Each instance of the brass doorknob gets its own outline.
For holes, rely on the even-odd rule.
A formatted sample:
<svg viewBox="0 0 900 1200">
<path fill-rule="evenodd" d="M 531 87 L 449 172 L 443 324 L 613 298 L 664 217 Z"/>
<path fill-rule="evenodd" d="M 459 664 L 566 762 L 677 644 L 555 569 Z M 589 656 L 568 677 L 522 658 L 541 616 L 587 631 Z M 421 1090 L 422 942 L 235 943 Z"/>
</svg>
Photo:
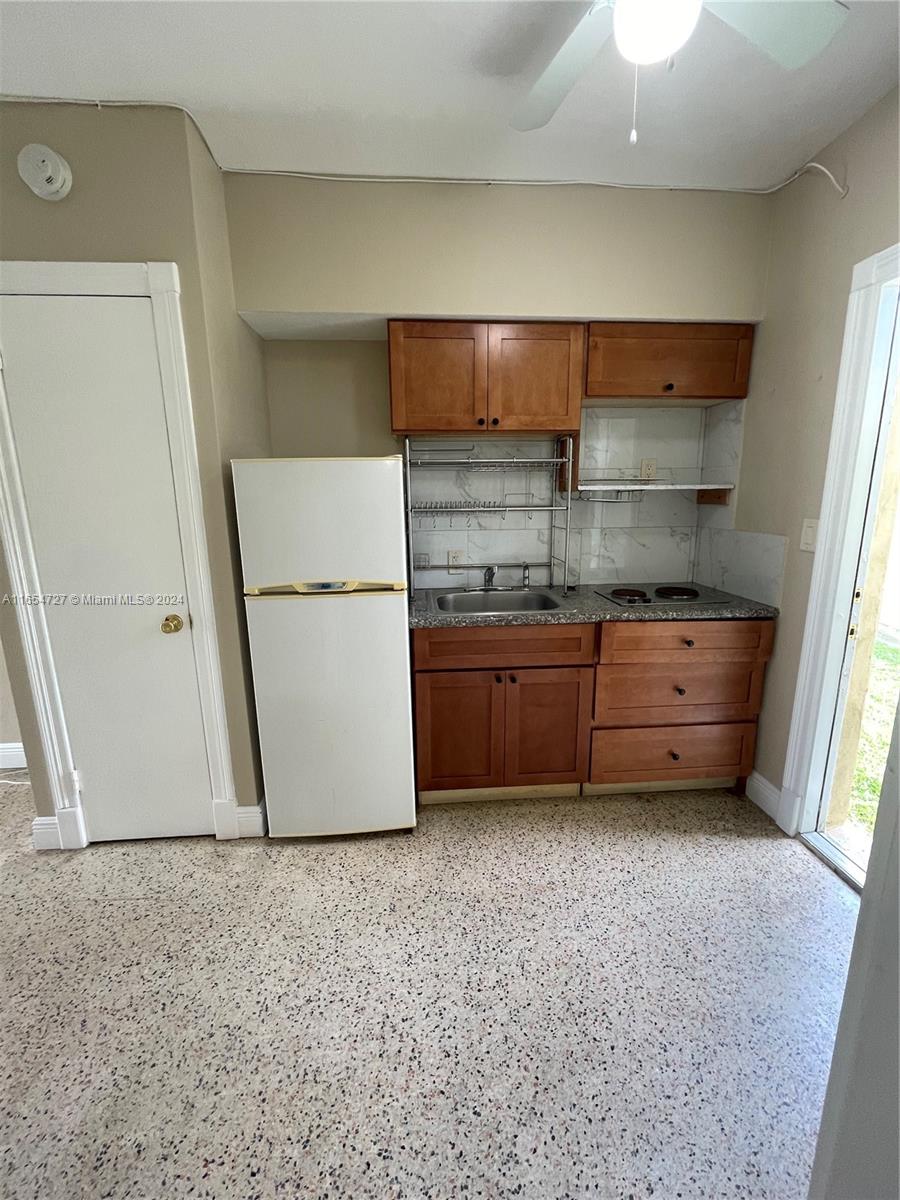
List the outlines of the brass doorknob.
<svg viewBox="0 0 900 1200">
<path fill-rule="evenodd" d="M 177 614 L 168 614 L 161 623 L 160 628 L 162 633 L 167 634 L 171 634 L 179 632 L 184 626 L 183 619 Z"/>
</svg>

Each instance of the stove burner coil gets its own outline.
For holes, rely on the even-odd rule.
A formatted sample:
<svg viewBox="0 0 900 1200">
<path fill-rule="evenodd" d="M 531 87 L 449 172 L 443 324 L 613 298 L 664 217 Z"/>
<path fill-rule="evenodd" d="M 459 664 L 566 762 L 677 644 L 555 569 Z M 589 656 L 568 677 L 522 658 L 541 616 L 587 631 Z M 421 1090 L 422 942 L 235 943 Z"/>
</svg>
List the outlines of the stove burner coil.
<svg viewBox="0 0 900 1200">
<path fill-rule="evenodd" d="M 688 587 L 672 586 L 663 586 L 655 589 L 655 595 L 661 599 L 688 600 L 698 598 L 699 593 L 696 589 Z"/>
</svg>

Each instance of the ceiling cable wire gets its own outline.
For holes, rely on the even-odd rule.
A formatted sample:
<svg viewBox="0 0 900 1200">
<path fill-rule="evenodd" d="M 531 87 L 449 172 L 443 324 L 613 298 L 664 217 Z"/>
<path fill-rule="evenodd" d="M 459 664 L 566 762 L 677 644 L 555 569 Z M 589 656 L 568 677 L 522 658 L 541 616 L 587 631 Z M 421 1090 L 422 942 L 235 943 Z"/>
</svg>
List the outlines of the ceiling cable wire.
<svg viewBox="0 0 900 1200">
<path fill-rule="evenodd" d="M 829 180 L 842 199 L 849 193 L 849 186 L 839 182 L 828 168 L 813 160 L 808 161 L 782 181 L 768 188 L 748 188 L 614 182 L 571 179 L 550 180 L 508 179 L 398 175 L 360 175 L 283 169 L 228 167 L 220 164 L 194 114 L 186 106 L 173 102 L 137 100 L 94 100 L 7 94 L 0 93 L 0 101 L 16 103 L 76 105 L 100 109 L 120 107 L 145 107 L 177 110 L 189 117 L 218 170 L 232 174 L 264 175 L 330 182 L 432 184 L 478 185 L 485 186 L 582 187 L 640 190 L 768 195 L 779 192 L 808 171 L 817 170 Z"/>
<path fill-rule="evenodd" d="M 638 78 L 639 65 L 635 64 L 634 79 L 633 108 L 633 119 L 631 131 L 629 137 L 629 143 L 632 147 L 636 146 L 638 140 L 637 127 Z"/>
</svg>

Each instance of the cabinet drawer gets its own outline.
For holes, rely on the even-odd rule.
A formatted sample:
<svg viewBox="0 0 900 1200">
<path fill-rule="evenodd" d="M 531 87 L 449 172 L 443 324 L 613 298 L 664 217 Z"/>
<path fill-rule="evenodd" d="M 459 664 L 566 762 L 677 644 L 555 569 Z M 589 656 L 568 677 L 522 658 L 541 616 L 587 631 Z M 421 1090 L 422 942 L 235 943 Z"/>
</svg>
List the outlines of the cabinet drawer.
<svg viewBox="0 0 900 1200">
<path fill-rule="evenodd" d="M 648 621 L 604 622 L 602 626 L 599 661 L 604 664 L 629 663 L 699 662 L 703 663 L 764 661 L 770 657 L 774 633 L 774 622 L 770 620 L 705 620 L 701 621 Z"/>
<path fill-rule="evenodd" d="M 756 717 L 760 708 L 764 671 L 763 663 L 685 663 L 655 665 L 641 664 L 599 665 L 596 672 L 594 723 L 600 726 L 622 727 L 741 721 Z"/>
<path fill-rule="evenodd" d="M 753 723 L 594 730 L 592 737 L 590 783 L 605 784 L 712 777 L 748 776 L 752 769 L 756 729 Z"/>
<path fill-rule="evenodd" d="M 595 627 L 592 623 L 567 625 L 447 627 L 415 630 L 413 641 L 414 668 L 418 671 L 444 669 L 527 667 L 532 666 L 587 665 L 594 661 Z"/>
</svg>

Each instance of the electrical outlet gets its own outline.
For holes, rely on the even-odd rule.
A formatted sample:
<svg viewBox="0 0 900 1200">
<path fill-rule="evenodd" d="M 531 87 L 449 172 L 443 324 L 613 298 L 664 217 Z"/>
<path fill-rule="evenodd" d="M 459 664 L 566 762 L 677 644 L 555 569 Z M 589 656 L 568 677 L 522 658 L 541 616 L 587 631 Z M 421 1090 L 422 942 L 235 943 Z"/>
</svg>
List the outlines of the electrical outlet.
<svg viewBox="0 0 900 1200">
<path fill-rule="evenodd" d="M 640 478 L 643 480 L 652 480 L 656 479 L 657 465 L 657 459 L 645 458 L 641 460 L 640 469 Z"/>
<path fill-rule="evenodd" d="M 799 545 L 801 550 L 810 552 L 814 552 L 816 548 L 818 525 L 818 519 L 803 519 L 800 541 Z"/>
<path fill-rule="evenodd" d="M 447 554 L 448 574 L 462 574 L 460 568 L 466 558 L 462 549 L 454 549 L 448 550 Z"/>
</svg>

